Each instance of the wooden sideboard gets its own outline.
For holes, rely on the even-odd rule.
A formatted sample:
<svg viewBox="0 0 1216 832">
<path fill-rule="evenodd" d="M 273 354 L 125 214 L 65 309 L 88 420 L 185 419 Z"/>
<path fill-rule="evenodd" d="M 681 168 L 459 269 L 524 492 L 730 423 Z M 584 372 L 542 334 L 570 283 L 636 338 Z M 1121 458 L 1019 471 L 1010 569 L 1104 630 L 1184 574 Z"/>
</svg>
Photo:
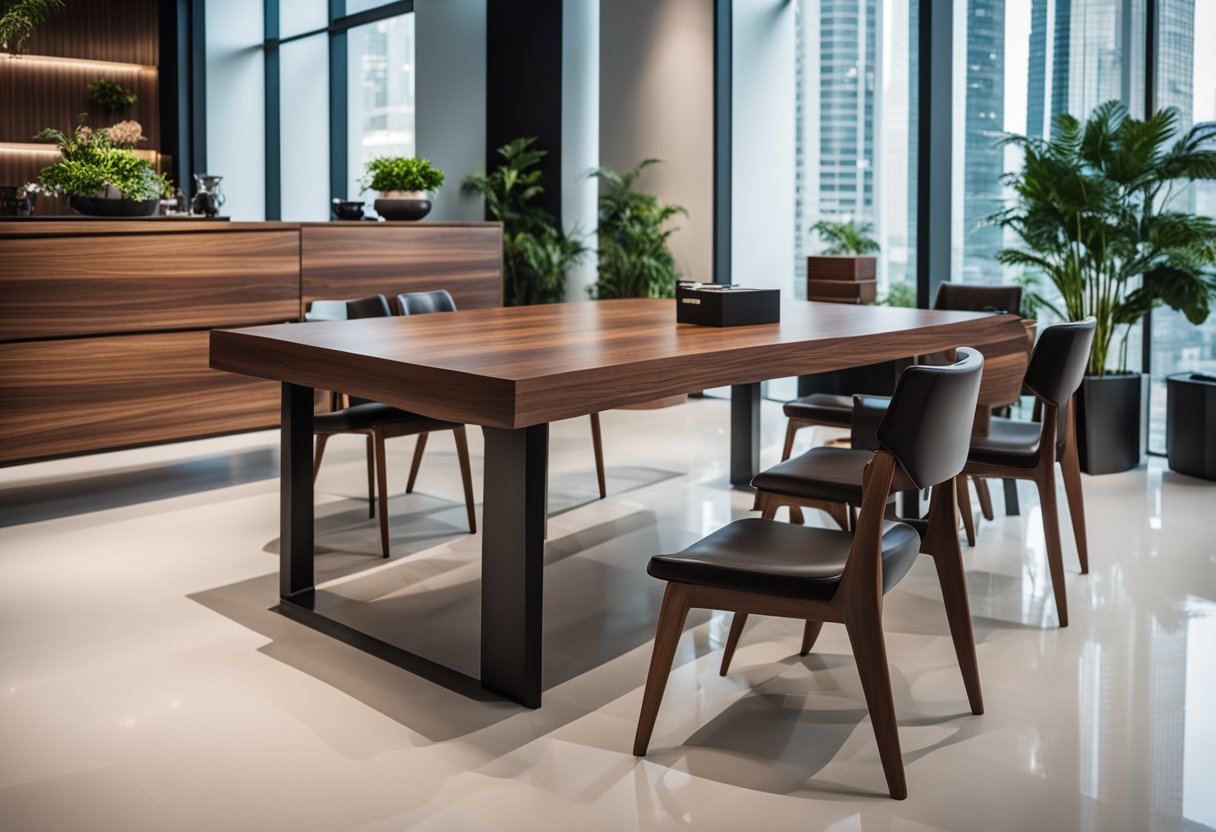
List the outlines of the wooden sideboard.
<svg viewBox="0 0 1216 832">
<path fill-rule="evenodd" d="M 208 367 L 208 331 L 215 328 L 301 320 L 307 304 L 317 298 L 347 298 L 380 292 L 393 300 L 401 292 L 449 289 L 461 309 L 501 305 L 501 226 L 496 223 L 232 223 L 183 220 L 148 221 L 40 220 L 0 221 L 0 465 L 278 426 L 279 385 L 215 371 Z"/>
</svg>

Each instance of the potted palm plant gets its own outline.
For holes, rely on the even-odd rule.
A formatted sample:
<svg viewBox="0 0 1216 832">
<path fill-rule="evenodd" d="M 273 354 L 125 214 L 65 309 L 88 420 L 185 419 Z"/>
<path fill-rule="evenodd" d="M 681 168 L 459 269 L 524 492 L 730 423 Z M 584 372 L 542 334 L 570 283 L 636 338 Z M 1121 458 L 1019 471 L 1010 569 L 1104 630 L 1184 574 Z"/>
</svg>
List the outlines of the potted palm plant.
<svg viewBox="0 0 1216 832">
<path fill-rule="evenodd" d="M 539 164 L 547 152 L 534 147 L 535 137 L 517 139 L 496 150 L 502 162 L 489 173 L 479 171 L 468 176 L 462 186 L 463 192 L 483 195 L 488 215 L 504 224 L 503 243 L 504 301 L 507 306 L 560 302 L 564 300 L 566 273 L 586 254 L 586 247 L 573 235 L 563 231 L 557 219 L 535 202 L 543 192 Z"/>
<path fill-rule="evenodd" d="M 432 194 L 442 186 L 445 176 L 443 171 L 436 168 L 426 159 L 403 157 L 380 157 L 368 163 L 361 191 L 374 190 L 382 194 L 374 203 L 375 210 L 386 220 L 420 220 L 428 214 L 432 207 Z"/>
<path fill-rule="evenodd" d="M 812 225 L 811 231 L 817 233 L 823 248 L 821 255 L 807 256 L 807 299 L 849 303 L 874 303 L 877 297 L 876 270 L 877 258 L 873 255 L 880 250 L 879 244 L 871 237 L 872 225 L 847 219 L 843 220 L 821 220 Z"/>
<path fill-rule="evenodd" d="M 639 297 L 669 298 L 674 296 L 675 285 L 680 276 L 667 242 L 675 228 L 665 227 L 673 217 L 688 213 L 682 206 L 661 203 L 656 195 L 633 190 L 634 183 L 646 168 L 658 163 L 658 159 L 646 159 L 630 171 L 619 173 L 606 168 L 596 168 L 590 175 L 600 180 L 598 220 L 597 282 L 587 290 L 593 298 L 604 299 Z"/>
<path fill-rule="evenodd" d="M 1063 319 L 1097 318 L 1097 327 L 1086 378 L 1077 397 L 1077 436 L 1082 468 L 1092 474 L 1126 470 L 1140 464 L 1142 375 L 1128 370 L 1128 334 L 1150 309 L 1163 305 L 1183 312 L 1196 326 L 1207 319 L 1216 291 L 1211 269 L 1216 262 L 1216 222 L 1183 209 L 1176 198 L 1185 182 L 1216 178 L 1216 127 L 1200 125 L 1179 136 L 1178 111 L 1164 108 L 1143 120 L 1132 118 L 1121 104 L 1113 100 L 1095 108 L 1085 125 L 1067 113 L 1054 118 L 1051 139 L 1014 135 L 1005 140 L 1023 150 L 1024 168 L 1005 177 L 1015 196 L 1014 204 L 992 218 L 1015 233 L 1021 245 L 1000 251 L 999 262 L 1040 272 L 1059 294 L 1058 304 L 1044 301 L 1042 306 Z"/>
</svg>

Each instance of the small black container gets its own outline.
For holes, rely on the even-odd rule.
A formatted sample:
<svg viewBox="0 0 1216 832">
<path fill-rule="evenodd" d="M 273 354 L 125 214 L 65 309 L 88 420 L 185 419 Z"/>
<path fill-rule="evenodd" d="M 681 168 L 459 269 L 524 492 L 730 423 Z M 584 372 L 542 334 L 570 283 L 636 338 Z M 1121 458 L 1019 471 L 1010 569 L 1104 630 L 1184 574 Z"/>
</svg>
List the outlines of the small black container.
<svg viewBox="0 0 1216 832">
<path fill-rule="evenodd" d="M 1186 372 L 1167 376 L 1167 415 L 1166 438 L 1168 465 L 1176 472 L 1205 479 L 1216 481 L 1216 375 Z"/>
<path fill-rule="evenodd" d="M 1140 374 L 1118 374 L 1100 376 L 1086 376 L 1076 396 L 1076 435 L 1081 469 L 1088 474 L 1095 475 L 1126 471 L 1139 466 L 1142 455 L 1142 411 L 1144 376 Z"/>
<path fill-rule="evenodd" d="M 780 291 L 775 289 L 755 289 L 719 284 L 696 284 L 682 283 L 677 285 L 676 295 L 677 307 L 677 322 L 708 326 L 722 327 L 778 323 L 780 319 Z"/>
</svg>

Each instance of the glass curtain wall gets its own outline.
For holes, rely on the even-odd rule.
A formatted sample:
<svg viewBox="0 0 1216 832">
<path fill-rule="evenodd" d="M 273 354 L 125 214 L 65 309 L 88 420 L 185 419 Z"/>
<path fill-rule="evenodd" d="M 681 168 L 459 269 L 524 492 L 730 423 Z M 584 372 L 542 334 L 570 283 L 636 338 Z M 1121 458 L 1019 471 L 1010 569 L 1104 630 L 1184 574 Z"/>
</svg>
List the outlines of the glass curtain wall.
<svg viewBox="0 0 1216 832">
<path fill-rule="evenodd" d="M 1155 70 L 1155 92 L 1158 107 L 1177 107 L 1180 118 L 1179 127 L 1184 130 L 1201 123 L 1216 123 L 1216 53 L 1204 46 L 1202 37 L 1196 39 L 1196 33 L 1216 32 L 1216 0 L 1158 0 L 1157 21 L 1157 58 Z M 1192 325 L 1182 313 L 1164 308 L 1153 311 L 1152 318 L 1149 450 L 1165 453 L 1165 377 L 1184 370 L 1216 373 L 1216 315 L 1201 326 Z M 1175 190 L 1169 196 L 1171 208 L 1216 217 L 1216 182 L 1198 182 Z"/>
<path fill-rule="evenodd" d="M 880 297 L 914 298 L 916 129 L 917 38 L 918 0 L 795 0 L 796 25 L 795 260 L 795 297 L 806 298 L 806 256 L 821 253 L 821 242 L 811 229 L 820 220 L 857 222 L 881 245 L 878 255 L 878 288 Z"/>
<path fill-rule="evenodd" d="M 350 29 L 348 33 L 348 181 L 347 198 L 373 200 L 374 194 L 359 195 L 366 164 L 381 156 L 413 157 L 416 153 L 415 120 L 415 47 L 414 14 L 405 14 Z M 348 0 L 348 12 L 353 4 Z"/>
</svg>

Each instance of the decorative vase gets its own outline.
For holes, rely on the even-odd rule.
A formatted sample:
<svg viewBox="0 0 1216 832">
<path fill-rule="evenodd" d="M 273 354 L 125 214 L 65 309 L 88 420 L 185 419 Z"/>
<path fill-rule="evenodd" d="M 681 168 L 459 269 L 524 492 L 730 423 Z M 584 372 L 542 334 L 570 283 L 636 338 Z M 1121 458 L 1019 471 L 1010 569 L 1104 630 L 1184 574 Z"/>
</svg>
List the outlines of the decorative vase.
<svg viewBox="0 0 1216 832">
<path fill-rule="evenodd" d="M 1092 475 L 1122 472 L 1140 465 L 1142 450 L 1142 391 L 1146 377 L 1141 374 L 1108 374 L 1103 376 L 1086 376 L 1076 395 L 1076 435 L 1081 470 Z"/>
<path fill-rule="evenodd" d="M 432 203 L 429 193 L 424 191 L 389 191 L 381 193 L 381 197 L 375 200 L 374 207 L 377 213 L 386 220 L 405 221 L 416 221 L 421 219 L 429 213 L 432 207 Z"/>
<path fill-rule="evenodd" d="M 98 196 L 70 196 L 69 201 L 70 208 L 83 215 L 101 217 L 137 217 L 154 215 L 159 208 L 160 200 L 156 197 L 141 201 L 130 200 L 124 197 Z"/>
</svg>

